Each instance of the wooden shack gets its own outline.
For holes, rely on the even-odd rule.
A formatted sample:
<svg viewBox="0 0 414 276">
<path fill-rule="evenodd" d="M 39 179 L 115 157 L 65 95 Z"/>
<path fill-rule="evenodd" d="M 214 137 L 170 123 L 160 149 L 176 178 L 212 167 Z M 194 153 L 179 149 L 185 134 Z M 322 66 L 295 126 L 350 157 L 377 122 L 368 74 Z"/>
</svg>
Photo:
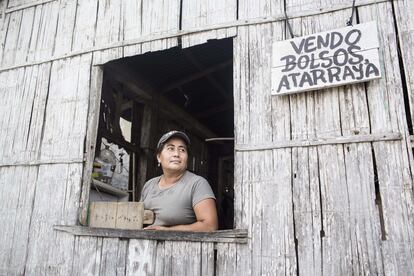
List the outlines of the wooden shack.
<svg viewBox="0 0 414 276">
<path fill-rule="evenodd" d="M 414 271 L 414 189 L 413 185 L 414 59 L 414 0 L 25 0 L 0 0 L 0 275 L 412 275 Z M 217 196 L 221 230 L 211 233 L 161 232 L 88 227 L 88 208 L 92 198 L 137 201 L 144 181 L 159 173 L 154 162 L 154 149 L 160 135 L 170 129 L 186 130 L 193 142 L 189 168 L 208 178 Z M 354 24 L 375 21 L 378 31 L 381 78 L 366 82 L 286 95 L 272 95 L 272 47 L 275 42 L 297 37 L 344 27 L 352 14 Z M 92 176 L 94 160 L 102 147 L 109 144 L 124 150 L 124 166 L 128 171 L 125 189 L 95 187 Z M 129 122 L 130 137 L 126 139 L 120 124 L 120 117 Z"/>
</svg>

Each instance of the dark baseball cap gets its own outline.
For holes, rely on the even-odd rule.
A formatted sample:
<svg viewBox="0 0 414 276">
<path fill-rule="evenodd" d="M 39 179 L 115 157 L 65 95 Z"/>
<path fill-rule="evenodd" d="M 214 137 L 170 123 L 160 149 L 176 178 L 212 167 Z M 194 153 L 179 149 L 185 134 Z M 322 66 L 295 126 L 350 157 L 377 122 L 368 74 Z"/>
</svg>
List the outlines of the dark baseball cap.
<svg viewBox="0 0 414 276">
<path fill-rule="evenodd" d="M 157 151 L 159 151 L 162 146 L 170 139 L 176 137 L 183 139 L 184 142 L 186 143 L 187 147 L 190 145 L 190 140 L 188 136 L 183 132 L 181 131 L 174 130 L 166 133 L 159 139 L 157 146 Z"/>
</svg>

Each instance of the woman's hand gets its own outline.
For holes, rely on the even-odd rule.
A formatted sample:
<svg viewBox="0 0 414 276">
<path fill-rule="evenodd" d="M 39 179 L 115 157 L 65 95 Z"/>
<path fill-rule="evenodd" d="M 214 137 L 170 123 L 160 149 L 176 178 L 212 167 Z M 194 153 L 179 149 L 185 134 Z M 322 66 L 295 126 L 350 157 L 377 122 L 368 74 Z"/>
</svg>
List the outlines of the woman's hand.
<svg viewBox="0 0 414 276">
<path fill-rule="evenodd" d="M 142 229 L 145 230 L 168 230 L 169 228 L 165 226 L 155 225 L 152 225 L 148 226 Z"/>
</svg>

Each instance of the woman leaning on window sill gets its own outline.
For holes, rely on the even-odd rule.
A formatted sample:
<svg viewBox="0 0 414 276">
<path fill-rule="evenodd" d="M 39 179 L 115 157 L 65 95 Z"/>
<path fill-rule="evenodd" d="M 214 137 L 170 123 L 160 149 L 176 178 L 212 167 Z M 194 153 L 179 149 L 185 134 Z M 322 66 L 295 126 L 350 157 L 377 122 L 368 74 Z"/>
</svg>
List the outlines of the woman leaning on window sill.
<svg viewBox="0 0 414 276">
<path fill-rule="evenodd" d="M 143 229 L 156 230 L 202 231 L 212 231 L 217 230 L 218 224 L 217 213 L 215 203 L 215 196 L 207 180 L 202 177 L 187 171 L 187 164 L 190 141 L 189 137 L 183 132 L 179 131 L 170 131 L 162 136 L 157 145 L 157 155 L 158 165 L 162 167 L 163 174 L 146 182 L 143 189 L 140 201 L 144 202 L 145 209 L 153 210 L 155 216 L 155 220 L 153 224 Z"/>
</svg>

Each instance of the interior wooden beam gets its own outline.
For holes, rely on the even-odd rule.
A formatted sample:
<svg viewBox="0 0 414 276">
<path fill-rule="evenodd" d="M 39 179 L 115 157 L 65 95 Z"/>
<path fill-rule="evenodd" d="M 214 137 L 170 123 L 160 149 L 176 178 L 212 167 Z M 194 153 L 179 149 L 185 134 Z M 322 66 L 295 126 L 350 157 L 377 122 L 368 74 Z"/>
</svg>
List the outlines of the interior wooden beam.
<svg viewBox="0 0 414 276">
<path fill-rule="evenodd" d="M 230 104 L 229 103 L 225 103 L 225 104 L 220 105 L 203 111 L 196 114 L 195 115 L 196 118 L 205 118 L 220 112 L 228 110 L 234 107 Z"/>
<path fill-rule="evenodd" d="M 115 80 L 122 83 L 132 91 L 138 95 L 138 97 L 142 97 L 146 99 L 155 99 L 159 90 L 144 80 L 128 65 L 124 63 L 115 63 L 115 62 L 105 66 L 105 67 Z M 186 128 L 205 138 L 216 137 L 216 134 L 197 120 L 191 115 L 175 104 L 169 101 L 166 97 L 159 95 L 158 98 L 159 110 L 167 116 L 174 119 L 182 125 L 186 126 Z M 146 103 L 149 104 L 155 105 L 158 103 L 149 101 Z"/>
<path fill-rule="evenodd" d="M 169 91 L 174 89 L 180 87 L 185 84 L 207 76 L 214 72 L 218 71 L 232 65 L 232 59 L 223 62 L 215 65 L 204 69 L 198 72 L 191 75 L 185 77 L 179 80 L 173 82 L 165 86 L 161 89 L 161 94 L 162 94 Z"/>
<path fill-rule="evenodd" d="M 208 80 L 217 90 L 226 100 L 231 100 L 232 96 L 232 93 L 229 93 L 215 78 L 210 75 L 206 75 L 206 77 Z M 201 71 L 201 72 L 205 70 L 204 66 L 198 61 L 196 60 L 192 54 L 187 51 L 183 51 L 184 55 L 197 69 Z M 231 59 L 231 63 L 232 65 L 232 61 Z"/>
</svg>

